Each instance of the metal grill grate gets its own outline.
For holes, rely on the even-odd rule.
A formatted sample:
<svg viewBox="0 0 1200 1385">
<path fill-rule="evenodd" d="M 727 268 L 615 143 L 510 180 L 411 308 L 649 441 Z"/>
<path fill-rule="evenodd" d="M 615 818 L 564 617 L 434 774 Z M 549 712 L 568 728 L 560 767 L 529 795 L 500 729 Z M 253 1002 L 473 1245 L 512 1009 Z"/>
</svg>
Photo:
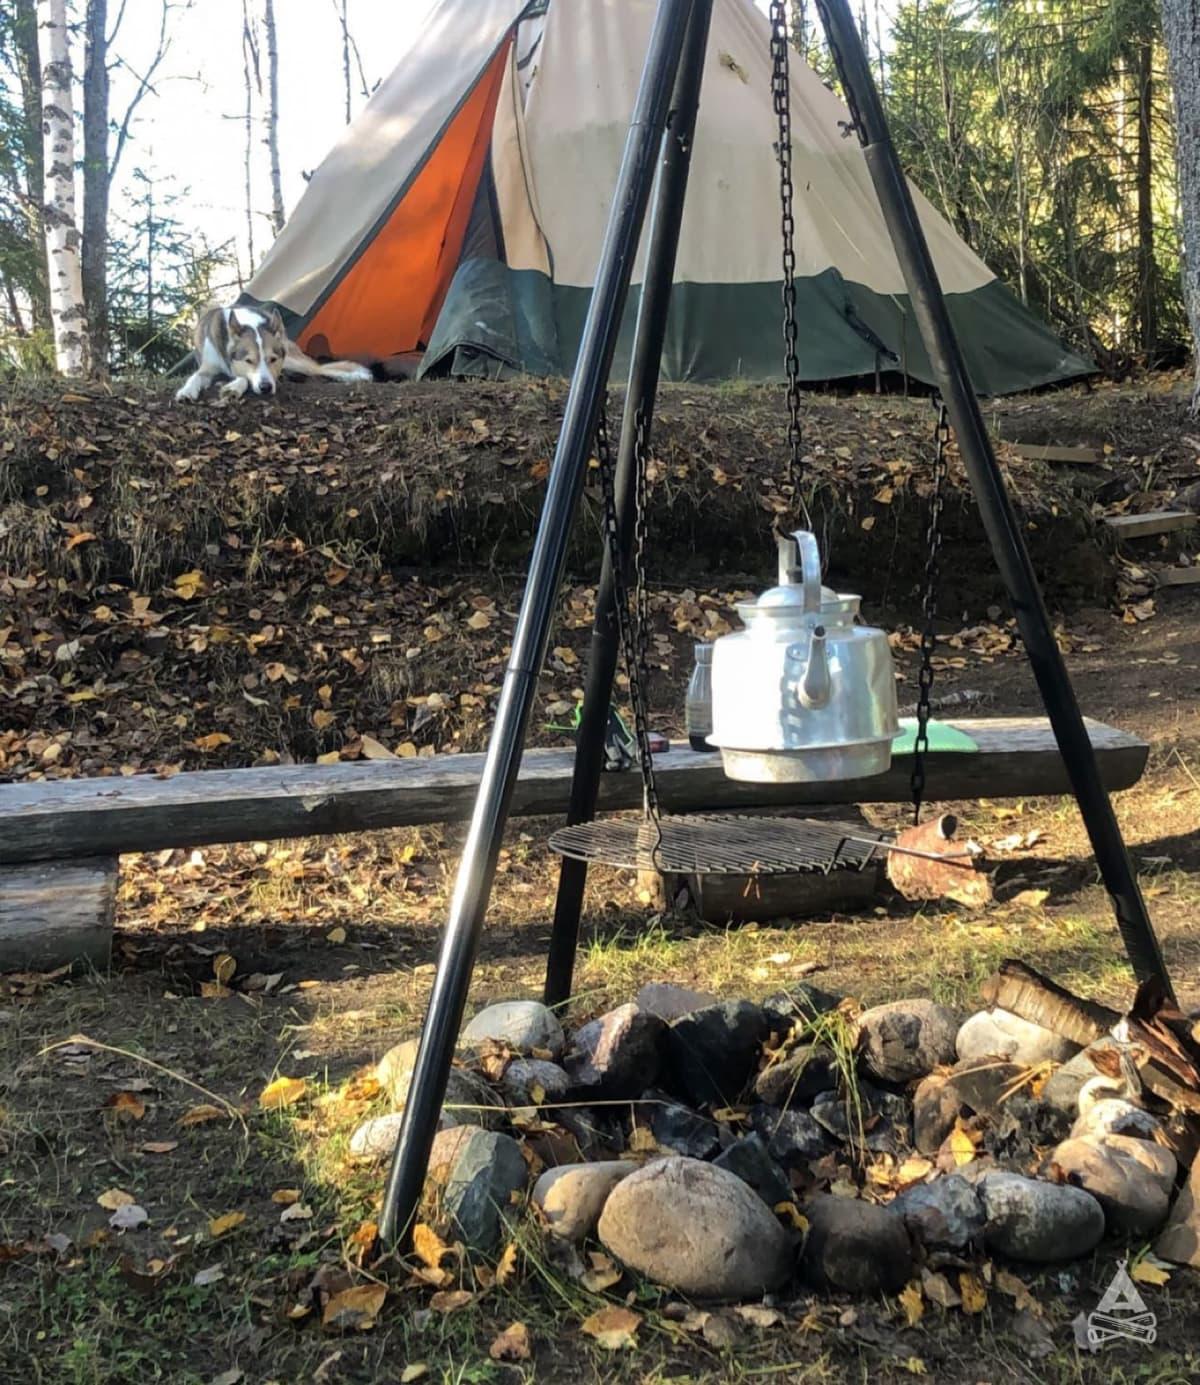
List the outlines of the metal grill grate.
<svg viewBox="0 0 1200 1385">
<path fill-rule="evenodd" d="M 550 848 L 560 855 L 621 868 L 688 874 L 771 875 L 863 869 L 892 845 L 888 834 L 855 825 L 770 817 L 689 815 L 660 818 L 661 838 L 652 821 L 604 819 L 559 829 L 549 839 Z"/>
</svg>

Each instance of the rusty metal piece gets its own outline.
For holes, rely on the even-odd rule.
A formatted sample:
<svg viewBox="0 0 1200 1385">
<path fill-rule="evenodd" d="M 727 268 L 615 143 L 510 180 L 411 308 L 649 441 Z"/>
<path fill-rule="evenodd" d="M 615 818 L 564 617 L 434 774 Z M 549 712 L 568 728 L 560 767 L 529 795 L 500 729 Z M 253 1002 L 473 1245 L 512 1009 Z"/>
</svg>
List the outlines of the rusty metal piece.
<svg viewBox="0 0 1200 1385">
<path fill-rule="evenodd" d="M 990 879 L 979 867 L 977 855 L 963 856 L 961 846 L 952 840 L 959 824 L 953 815 L 945 814 L 900 832 L 895 840 L 898 847 L 918 850 L 926 854 L 920 857 L 889 850 L 887 857 L 887 876 L 893 887 L 909 901 L 948 899 L 969 908 L 980 908 L 992 900 Z"/>
</svg>

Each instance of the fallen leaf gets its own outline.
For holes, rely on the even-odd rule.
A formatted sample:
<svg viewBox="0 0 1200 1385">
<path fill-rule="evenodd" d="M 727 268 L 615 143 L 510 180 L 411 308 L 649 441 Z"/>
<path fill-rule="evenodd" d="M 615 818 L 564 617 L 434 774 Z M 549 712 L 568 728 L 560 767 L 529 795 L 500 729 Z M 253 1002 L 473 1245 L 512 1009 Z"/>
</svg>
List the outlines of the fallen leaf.
<svg viewBox="0 0 1200 1385">
<path fill-rule="evenodd" d="M 300 1189 L 280 1188 L 271 1193 L 271 1202 L 287 1207 L 299 1202 L 302 1194 Z"/>
<path fill-rule="evenodd" d="M 266 1110 L 277 1110 L 295 1104 L 305 1095 L 306 1085 L 304 1079 L 283 1076 L 274 1080 L 259 1094 L 259 1107 Z"/>
<path fill-rule="evenodd" d="M 66 550 L 69 551 L 81 545 L 97 540 L 97 535 L 89 530 L 72 535 L 68 540 L 65 546 Z"/>
<path fill-rule="evenodd" d="M 424 1264 L 431 1269 L 439 1269 L 444 1256 L 450 1252 L 450 1247 L 446 1245 L 431 1227 L 423 1223 L 419 1223 L 414 1227 L 412 1239 L 413 1251 Z"/>
<path fill-rule="evenodd" d="M 530 1341 L 528 1330 L 524 1323 L 515 1322 L 498 1335 L 489 1348 L 489 1356 L 492 1360 L 513 1362 L 528 1360 L 531 1355 Z"/>
<path fill-rule="evenodd" d="M 435 1311 L 447 1314 L 458 1310 L 466 1306 L 475 1299 L 475 1294 L 468 1290 L 442 1290 L 432 1296 L 428 1306 Z"/>
<path fill-rule="evenodd" d="M 387 1294 L 386 1285 L 368 1284 L 350 1288 L 332 1296 L 325 1306 L 322 1317 L 322 1324 L 325 1328 L 364 1331 L 373 1328 Z"/>
<path fill-rule="evenodd" d="M 916 1155 L 906 1158 L 895 1173 L 895 1183 L 898 1188 L 902 1189 L 923 1180 L 933 1168 L 932 1161 L 922 1156 Z"/>
<path fill-rule="evenodd" d="M 1131 1279 L 1137 1282 L 1155 1286 L 1162 1286 L 1169 1282 L 1171 1275 L 1171 1268 L 1163 1262 L 1148 1254 L 1136 1263 L 1129 1271 Z"/>
<path fill-rule="evenodd" d="M 957 1166 L 962 1166 L 969 1163 L 975 1158 L 976 1152 L 975 1145 L 967 1131 L 957 1127 L 948 1138 L 947 1144 Z"/>
<path fill-rule="evenodd" d="M 113 1211 L 123 1206 L 132 1204 L 136 1201 L 132 1195 L 118 1188 L 114 1187 L 101 1194 L 97 1199 L 97 1204 L 106 1210 Z"/>
<path fill-rule="evenodd" d="M 903 1363 L 903 1368 L 910 1374 L 917 1376 L 923 1376 L 927 1374 L 927 1369 L 923 1359 L 915 1356 L 910 1356 Z"/>
<path fill-rule="evenodd" d="M 200 983 L 200 997 L 207 999 L 222 999 L 230 997 L 233 993 L 223 982 L 215 981 L 204 981 Z"/>
<path fill-rule="evenodd" d="M 968 1314 L 981 1313 L 987 1305 L 988 1296 L 986 1287 L 979 1276 L 970 1271 L 961 1271 L 958 1278 L 963 1311 Z"/>
<path fill-rule="evenodd" d="M 181 574 L 175 579 L 174 588 L 174 593 L 186 601 L 194 598 L 203 588 L 205 584 L 204 574 L 198 570 L 192 570 Z"/>
<path fill-rule="evenodd" d="M 218 1238 L 246 1222 L 246 1213 L 239 1211 L 231 1211 L 216 1218 L 210 1219 L 209 1226 L 210 1235 L 214 1238 Z"/>
<path fill-rule="evenodd" d="M 229 953 L 220 953 L 213 960 L 213 972 L 217 981 L 223 985 L 227 985 L 237 971 L 236 959 Z"/>
<path fill-rule="evenodd" d="M 773 1208 L 775 1214 L 784 1218 L 792 1229 L 802 1233 L 808 1230 L 809 1222 L 799 1211 L 794 1202 L 790 1201 L 777 1203 Z"/>
<path fill-rule="evenodd" d="M 301 1221 L 312 1220 L 313 1212 L 311 1208 L 302 1202 L 298 1202 L 286 1207 L 281 1213 L 279 1219 L 282 1224 L 289 1224 L 294 1221 Z"/>
<path fill-rule="evenodd" d="M 232 739 L 229 735 L 219 732 L 214 732 L 196 739 L 191 743 L 194 748 L 204 752 L 212 751 L 232 743 Z"/>
<path fill-rule="evenodd" d="M 207 1385 L 241 1385 L 245 1378 L 245 1373 L 241 1368 L 232 1367 L 210 1380 Z"/>
<path fill-rule="evenodd" d="M 180 1127 L 186 1128 L 223 1118 L 227 1114 L 223 1109 L 211 1104 L 201 1104 L 191 1108 L 183 1114 L 178 1123 Z"/>
<path fill-rule="evenodd" d="M 109 1096 L 105 1103 L 105 1107 L 114 1111 L 118 1116 L 133 1121 L 139 1121 L 144 1117 L 146 1110 L 145 1103 L 135 1093 L 125 1090 L 115 1092 Z"/>
<path fill-rule="evenodd" d="M 219 1265 L 213 1265 L 197 1272 L 193 1278 L 193 1284 L 199 1287 L 205 1287 L 222 1280 L 226 1277 L 224 1268 Z"/>
<path fill-rule="evenodd" d="M 123 1230 L 137 1229 L 149 1220 L 148 1214 L 144 1208 L 135 1203 L 128 1203 L 118 1207 L 109 1219 L 109 1225 L 116 1229 Z"/>
<path fill-rule="evenodd" d="M 505 1248 L 496 1267 L 496 1284 L 502 1286 L 515 1274 L 517 1258 L 517 1246 L 515 1242 L 510 1242 Z"/>
<path fill-rule="evenodd" d="M 1014 1273 L 1005 1269 L 997 1269 L 995 1273 L 995 1284 L 1000 1291 L 1013 1299 L 1016 1310 L 1026 1310 L 1040 1317 L 1043 1310 L 1025 1283 Z"/>
<path fill-rule="evenodd" d="M 594 1293 L 599 1293 L 619 1282 L 623 1275 L 623 1270 L 609 1257 L 601 1252 L 589 1252 L 591 1268 L 583 1273 L 579 1280 L 585 1288 Z"/>
<path fill-rule="evenodd" d="M 639 1314 L 623 1307 L 609 1306 L 593 1314 L 582 1323 L 582 1331 L 596 1339 L 597 1343 L 606 1350 L 617 1350 L 636 1346 L 636 1332 L 643 1320 Z"/>
<path fill-rule="evenodd" d="M 338 926 L 331 929 L 325 936 L 328 944 L 339 945 L 345 942 L 347 936 L 345 927 Z"/>
<path fill-rule="evenodd" d="M 428 1374 L 429 1368 L 426 1363 L 412 1363 L 405 1367 L 400 1376 L 400 1385 L 410 1385 Z"/>
<path fill-rule="evenodd" d="M 928 1270 L 922 1270 L 922 1288 L 925 1298 L 944 1309 L 948 1309 L 961 1306 L 962 1301 L 961 1297 L 944 1274 Z"/>
<path fill-rule="evenodd" d="M 898 1296 L 899 1302 L 905 1313 L 908 1327 L 915 1327 L 922 1319 L 924 1312 L 924 1302 L 920 1280 L 912 1280 Z"/>
<path fill-rule="evenodd" d="M 467 626 L 473 630 L 480 631 L 489 628 L 491 622 L 488 615 L 481 611 L 475 611 L 467 620 Z"/>
<path fill-rule="evenodd" d="M 138 1148 L 145 1153 L 160 1155 L 169 1153 L 178 1148 L 179 1141 L 153 1141 L 144 1143 Z"/>
<path fill-rule="evenodd" d="M 775 1309 L 761 1304 L 742 1304 L 736 1306 L 733 1310 L 736 1315 L 756 1327 L 764 1329 L 774 1327 L 784 1320 L 782 1313 Z"/>
<path fill-rule="evenodd" d="M 1010 907 L 1037 909 L 1042 907 L 1051 894 L 1047 889 L 1027 889 L 1020 892 L 1008 901 Z"/>
</svg>

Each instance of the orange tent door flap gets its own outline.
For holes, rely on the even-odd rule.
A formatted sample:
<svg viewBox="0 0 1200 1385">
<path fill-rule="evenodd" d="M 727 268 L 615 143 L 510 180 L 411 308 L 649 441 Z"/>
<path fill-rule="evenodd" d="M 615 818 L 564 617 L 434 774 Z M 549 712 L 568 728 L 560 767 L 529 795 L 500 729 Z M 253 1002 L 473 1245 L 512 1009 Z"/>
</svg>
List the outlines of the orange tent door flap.
<svg viewBox="0 0 1200 1385">
<path fill-rule="evenodd" d="M 427 341 L 456 270 L 478 184 L 489 149 L 495 109 L 507 66 L 510 41 L 504 43 L 446 130 L 433 153 L 391 215 L 299 335 L 301 346 L 321 355 L 383 358 L 416 350 Z"/>
</svg>

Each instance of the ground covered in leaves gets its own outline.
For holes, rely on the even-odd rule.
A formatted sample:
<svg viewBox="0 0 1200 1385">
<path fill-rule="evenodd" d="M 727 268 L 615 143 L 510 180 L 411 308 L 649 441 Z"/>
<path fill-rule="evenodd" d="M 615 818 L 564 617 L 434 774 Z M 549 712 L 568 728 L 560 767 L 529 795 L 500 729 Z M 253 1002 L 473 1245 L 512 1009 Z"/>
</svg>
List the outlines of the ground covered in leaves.
<svg viewBox="0 0 1200 1385">
<path fill-rule="evenodd" d="M 1181 1382 L 1200 1378 L 1200 1292 L 1188 1271 L 1142 1288 L 1159 1325 L 1154 1348 L 1119 1343 L 1090 1359 L 1074 1349 L 1070 1319 L 1094 1308 L 1115 1267 L 1109 1254 L 1048 1272 L 993 1265 L 967 1304 L 799 1300 L 709 1329 L 636 1276 L 579 1278 L 527 1223 L 499 1265 L 474 1270 L 432 1245 L 403 1265 L 369 1256 L 380 1178 L 347 1162 L 348 1134 L 382 1103 L 369 1066 L 423 1015 L 462 831 L 438 828 L 125 858 L 114 968 L 109 976 L 0 979 L 0 1379 L 58 1382 L 667 1380 Z M 183 412 L 160 391 L 102 398 L 29 395 L 0 403 L 0 648 L 4 661 L 0 774 L 13 778 L 479 747 L 485 738 L 562 397 L 557 387 L 301 390 L 276 404 Z M 990 420 L 1005 437 L 1113 448 L 1101 475 L 1008 463 L 1033 540 L 1063 517 L 1040 557 L 1084 708 L 1151 741 L 1150 771 L 1117 802 L 1182 999 L 1200 1005 L 1200 706 L 1200 629 L 1188 591 L 1153 593 L 1143 576 L 1160 548 L 1122 563 L 1096 532 L 1096 516 L 1115 507 L 1154 508 L 1200 474 L 1178 387 L 1157 384 L 1006 402 Z M 1041 801 L 958 805 L 997 869 L 996 901 L 981 912 L 913 907 L 887 895 L 865 916 L 727 928 L 656 910 L 624 876 L 596 870 L 588 888 L 575 1014 L 600 1011 L 655 979 L 757 998 L 804 974 L 870 1003 L 916 993 L 966 1004 L 1001 957 L 1019 955 L 1075 989 L 1119 1004 L 1130 992 L 1118 938 L 1072 803 Z M 691 640 L 729 620 L 729 594 L 761 586 L 782 461 L 777 401 L 767 391 L 668 391 L 656 455 L 655 724 L 675 730 Z M 818 508 L 846 572 L 887 608 L 909 676 L 928 406 L 858 399 L 814 402 L 808 424 Z M 975 692 L 995 712 L 1035 710 L 1037 692 L 990 586 L 965 507 L 949 552 L 939 689 Z M 509 830 L 471 1004 L 539 992 L 555 878 L 539 822 Z M 590 615 L 588 521 L 547 670 L 535 736 L 553 741 L 574 700 Z M 594 1318 L 609 1308 L 637 1314 L 636 1330 L 597 1335 Z M 868 810 L 882 826 L 900 820 L 899 808 Z"/>
</svg>

